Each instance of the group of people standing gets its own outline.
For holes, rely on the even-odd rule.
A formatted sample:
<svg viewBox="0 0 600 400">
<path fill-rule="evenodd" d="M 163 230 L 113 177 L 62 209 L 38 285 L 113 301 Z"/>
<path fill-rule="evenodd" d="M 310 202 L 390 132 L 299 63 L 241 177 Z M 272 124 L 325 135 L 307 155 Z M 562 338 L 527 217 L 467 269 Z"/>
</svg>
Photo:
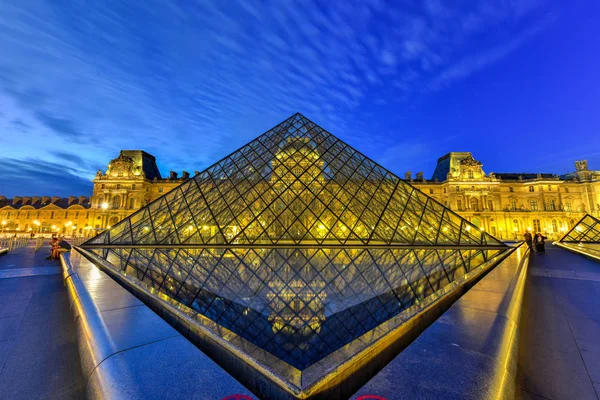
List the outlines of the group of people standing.
<svg viewBox="0 0 600 400">
<path fill-rule="evenodd" d="M 545 240 L 548 239 L 539 232 L 532 236 L 531 232 L 526 231 L 524 235 L 525 242 L 526 242 L 531 252 L 534 252 L 534 245 L 535 247 L 535 252 L 539 254 L 545 254 Z"/>
</svg>

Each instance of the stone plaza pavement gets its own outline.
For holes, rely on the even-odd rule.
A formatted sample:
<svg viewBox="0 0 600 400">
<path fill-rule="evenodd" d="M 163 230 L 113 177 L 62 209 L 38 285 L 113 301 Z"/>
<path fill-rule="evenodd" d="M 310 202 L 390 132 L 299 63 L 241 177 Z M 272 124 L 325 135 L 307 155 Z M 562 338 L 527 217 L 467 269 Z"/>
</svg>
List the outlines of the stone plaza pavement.
<svg viewBox="0 0 600 400">
<path fill-rule="evenodd" d="M 588 399 L 598 399 L 600 394 L 600 263 L 594 261 L 548 244 L 546 254 L 532 256 L 525 290 L 522 317 L 517 381 L 520 387 L 517 397 L 523 399 L 581 400 Z"/>
<path fill-rule="evenodd" d="M 35 252 L 34 241 L 30 241 L 29 246 L 21 248 L 0 257 L 0 398 L 4 400 L 13 399 L 81 399 L 84 381 L 82 376 L 73 319 L 71 314 L 66 290 L 63 284 L 59 260 L 44 260 L 50 251 L 47 245 Z"/>
<path fill-rule="evenodd" d="M 532 255 L 526 286 L 522 316 L 518 366 L 518 399 L 598 399 L 600 392 L 600 263 L 555 247 L 548 245 L 546 255 Z M 46 260 L 49 250 L 47 245 L 36 252 L 32 241 L 28 247 L 18 249 L 0 258 L 0 399 L 82 399 L 84 381 L 81 370 L 74 325 L 66 291 L 63 285 L 59 262 Z"/>
</svg>

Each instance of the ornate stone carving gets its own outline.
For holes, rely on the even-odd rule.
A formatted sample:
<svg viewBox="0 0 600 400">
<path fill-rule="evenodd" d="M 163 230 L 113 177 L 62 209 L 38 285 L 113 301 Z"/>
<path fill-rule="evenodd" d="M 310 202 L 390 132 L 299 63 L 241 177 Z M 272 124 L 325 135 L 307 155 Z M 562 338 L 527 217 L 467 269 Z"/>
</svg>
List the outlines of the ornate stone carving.
<svg viewBox="0 0 600 400">
<path fill-rule="evenodd" d="M 114 177 L 128 177 L 133 174 L 134 162 L 132 158 L 121 153 L 118 157 L 112 160 L 109 164 L 108 168 L 107 175 Z"/>
<path fill-rule="evenodd" d="M 464 159 L 460 161 L 459 165 L 464 166 L 482 166 L 482 163 L 476 160 L 471 156 L 473 155 L 469 155 Z"/>
<path fill-rule="evenodd" d="M 582 160 L 580 161 L 575 161 L 576 171 L 587 171 L 588 169 L 588 165 L 587 160 Z"/>
</svg>

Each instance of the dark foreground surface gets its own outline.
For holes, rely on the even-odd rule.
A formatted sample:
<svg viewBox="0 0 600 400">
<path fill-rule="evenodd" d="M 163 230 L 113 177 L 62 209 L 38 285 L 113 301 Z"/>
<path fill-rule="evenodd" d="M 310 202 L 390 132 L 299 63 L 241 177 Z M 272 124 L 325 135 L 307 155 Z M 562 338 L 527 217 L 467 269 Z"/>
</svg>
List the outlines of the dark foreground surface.
<svg viewBox="0 0 600 400">
<path fill-rule="evenodd" d="M 80 399 L 82 394 L 83 382 L 73 320 L 70 312 L 67 294 L 62 282 L 59 261 L 43 259 L 50 253 L 47 246 L 35 252 L 32 241 L 30 246 L 16 250 L 0 258 L 0 398 L 4 400 L 11 399 Z"/>
<path fill-rule="evenodd" d="M 556 400 L 581 399 L 598 399 L 600 392 L 600 264 L 579 255 L 548 245 L 545 255 L 534 254 L 530 265 L 525 294 L 521 325 L 522 329 L 519 348 L 518 381 L 520 388 L 516 398 L 527 399 L 549 399 Z"/>
</svg>

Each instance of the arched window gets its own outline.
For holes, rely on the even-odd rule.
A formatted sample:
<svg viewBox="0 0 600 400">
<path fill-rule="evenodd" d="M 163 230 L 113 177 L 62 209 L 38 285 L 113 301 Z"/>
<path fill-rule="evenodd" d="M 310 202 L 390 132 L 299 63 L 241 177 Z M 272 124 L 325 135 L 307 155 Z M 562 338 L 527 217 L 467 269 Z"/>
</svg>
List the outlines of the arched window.
<svg viewBox="0 0 600 400">
<path fill-rule="evenodd" d="M 493 200 L 488 200 L 488 209 L 491 211 L 495 210 L 494 209 L 493 204 Z"/>
<path fill-rule="evenodd" d="M 457 205 L 457 210 L 462 211 L 462 201 L 460 200 L 458 200 L 456 201 Z"/>
<path fill-rule="evenodd" d="M 100 208 L 101 208 L 104 201 L 104 197 L 102 196 L 98 196 L 97 207 Z"/>
<path fill-rule="evenodd" d="M 554 233 L 557 233 L 558 231 L 558 227 L 556 219 L 552 219 L 552 229 Z"/>
<path fill-rule="evenodd" d="M 517 219 L 513 219 L 513 229 L 515 232 L 519 230 L 519 223 Z"/>
<path fill-rule="evenodd" d="M 129 201 L 129 208 L 131 209 L 135 208 L 135 200 L 134 198 L 130 198 Z"/>
<path fill-rule="evenodd" d="M 529 192 L 534 192 L 534 187 L 533 186 L 529 186 Z"/>
<path fill-rule="evenodd" d="M 456 186 L 455 190 L 456 192 L 460 192 L 460 187 L 458 186 Z"/>
<path fill-rule="evenodd" d="M 120 196 L 114 196 L 112 200 L 112 207 L 113 209 L 117 209 L 120 208 L 120 204 L 121 200 Z"/>
<path fill-rule="evenodd" d="M 533 228 L 534 232 L 541 232 L 541 228 L 540 221 L 539 219 L 533 219 Z"/>
<path fill-rule="evenodd" d="M 471 209 L 475 211 L 479 211 L 479 203 L 477 199 L 478 198 L 471 198 L 470 203 Z"/>
<path fill-rule="evenodd" d="M 510 202 L 510 211 L 516 211 L 517 205 L 517 203 L 515 199 L 511 199 Z"/>
</svg>

